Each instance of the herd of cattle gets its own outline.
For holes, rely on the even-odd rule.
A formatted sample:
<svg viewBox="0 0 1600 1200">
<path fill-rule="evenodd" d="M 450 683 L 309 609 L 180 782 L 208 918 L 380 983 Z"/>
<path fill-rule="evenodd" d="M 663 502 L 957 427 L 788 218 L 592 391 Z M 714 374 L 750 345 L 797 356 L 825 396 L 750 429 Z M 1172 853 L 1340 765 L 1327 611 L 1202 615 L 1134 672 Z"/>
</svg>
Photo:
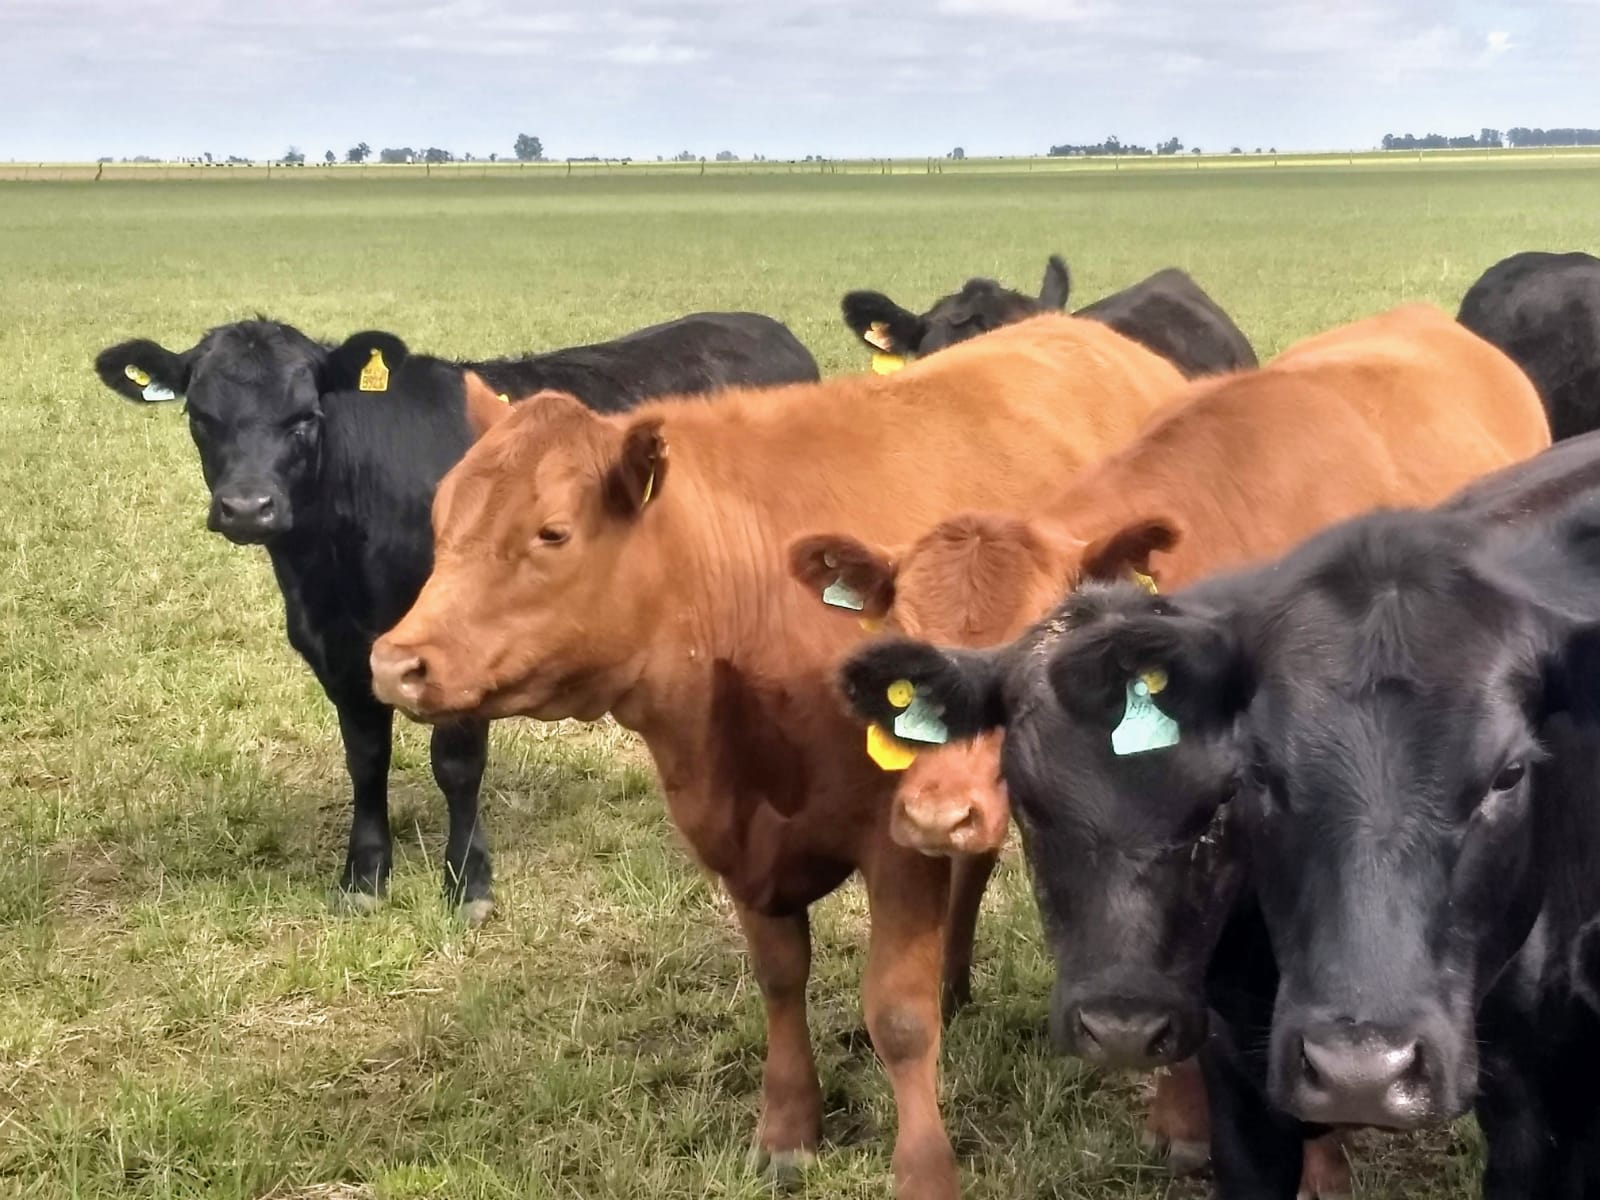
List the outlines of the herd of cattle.
<svg viewBox="0 0 1600 1200">
<path fill-rule="evenodd" d="M 979 278 L 918 316 L 876 292 L 845 296 L 844 318 L 874 353 L 874 371 L 820 380 L 814 359 L 781 323 L 754 314 L 696 314 L 607 343 L 512 360 L 451 363 L 371 331 L 330 347 L 266 319 L 219 326 L 183 353 L 140 339 L 105 349 L 95 369 L 113 391 L 146 402 L 183 398 L 211 499 L 209 528 L 267 550 L 285 601 L 289 637 L 337 707 L 355 806 L 339 895 L 353 905 L 377 902 L 391 869 L 387 782 L 394 708 L 433 725 L 433 773 L 449 807 L 445 891 L 477 921 L 492 909 L 491 867 L 477 804 L 493 718 L 614 718 L 648 744 L 676 827 L 734 902 L 764 1001 L 769 1035 L 756 1149 L 779 1169 L 815 1152 L 823 1107 L 806 1021 L 810 905 L 859 872 L 871 906 L 864 1012 L 896 1099 L 895 1192 L 904 1199 L 958 1195 L 958 1170 L 936 1096 L 941 1017 L 968 999 L 977 908 L 1014 815 L 1057 974 L 1049 1030 L 1062 1050 L 1111 1068 L 1162 1069 L 1145 1131 L 1177 1170 L 1211 1163 L 1222 1197 L 1337 1197 L 1351 1188 L 1340 1128 L 1436 1125 L 1476 1107 L 1488 1149 L 1486 1197 L 1600 1197 L 1600 640 L 1600 373 L 1600 259 L 1528 252 L 1493 266 L 1466 295 L 1457 318 L 1413 304 L 1303 340 L 1260 367 L 1246 337 L 1186 274 L 1169 270 L 1067 316 L 1067 268 L 1053 257 L 1037 300 Z"/>
</svg>

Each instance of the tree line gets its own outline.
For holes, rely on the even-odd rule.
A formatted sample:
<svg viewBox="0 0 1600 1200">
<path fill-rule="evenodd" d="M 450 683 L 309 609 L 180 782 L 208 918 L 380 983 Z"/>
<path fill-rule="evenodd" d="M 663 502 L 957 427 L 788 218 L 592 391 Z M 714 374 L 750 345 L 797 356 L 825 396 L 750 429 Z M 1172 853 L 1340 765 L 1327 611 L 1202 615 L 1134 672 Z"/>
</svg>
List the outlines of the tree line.
<svg viewBox="0 0 1600 1200">
<path fill-rule="evenodd" d="M 1506 131 L 1483 128 L 1478 135 L 1447 136 L 1433 132 L 1420 137 L 1408 133 L 1400 135 L 1385 134 L 1380 145 L 1386 150 L 1471 149 L 1475 148 L 1498 149 L 1508 145 L 1515 148 L 1600 145 L 1600 129 L 1572 128 L 1543 129 L 1539 128 L 1514 127 Z"/>
</svg>

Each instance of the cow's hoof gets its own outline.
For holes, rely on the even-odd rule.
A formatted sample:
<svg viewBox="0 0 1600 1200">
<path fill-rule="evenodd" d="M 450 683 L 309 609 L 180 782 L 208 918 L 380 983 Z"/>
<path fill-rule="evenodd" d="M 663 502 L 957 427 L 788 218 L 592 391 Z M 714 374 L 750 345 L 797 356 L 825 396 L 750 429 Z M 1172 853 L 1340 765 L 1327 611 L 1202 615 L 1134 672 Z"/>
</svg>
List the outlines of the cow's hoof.
<svg viewBox="0 0 1600 1200">
<path fill-rule="evenodd" d="M 330 906 L 336 914 L 344 916 L 355 916 L 369 914 L 383 907 L 384 901 L 381 896 L 366 892 L 349 891 L 340 889 L 334 893 Z"/>
<path fill-rule="evenodd" d="M 1164 1159 L 1167 1170 L 1177 1178 L 1192 1175 L 1206 1169 L 1210 1160 L 1210 1148 L 1207 1142 L 1175 1139 L 1171 1140 L 1147 1132 L 1143 1135 L 1142 1143 L 1147 1152 Z"/>
<path fill-rule="evenodd" d="M 813 1151 L 801 1149 L 770 1151 L 757 1144 L 752 1146 L 747 1161 L 751 1172 L 766 1172 L 778 1185 L 791 1186 L 800 1182 L 805 1172 L 816 1164 L 818 1155 Z"/>
<path fill-rule="evenodd" d="M 485 898 L 465 902 L 458 906 L 457 912 L 466 927 L 475 929 L 483 925 L 494 912 L 494 903 L 492 899 Z"/>
</svg>

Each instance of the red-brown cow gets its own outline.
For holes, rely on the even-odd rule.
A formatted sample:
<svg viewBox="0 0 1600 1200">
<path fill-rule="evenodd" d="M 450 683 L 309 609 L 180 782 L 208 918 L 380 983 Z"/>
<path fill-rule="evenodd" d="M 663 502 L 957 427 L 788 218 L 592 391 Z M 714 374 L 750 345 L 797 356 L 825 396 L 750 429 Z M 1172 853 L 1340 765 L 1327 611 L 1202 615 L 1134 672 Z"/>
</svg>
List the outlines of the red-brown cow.
<svg viewBox="0 0 1600 1200">
<path fill-rule="evenodd" d="M 757 1146 L 774 1160 L 812 1153 L 819 1141 L 821 1097 L 807 1032 L 804 995 L 810 962 L 807 907 L 859 869 L 866 884 L 872 924 L 863 996 L 869 1032 L 893 1084 L 900 1121 L 893 1162 L 900 1197 L 954 1197 L 957 1166 L 936 1103 L 940 984 L 950 865 L 898 847 L 886 833 L 892 782 L 863 752 L 860 730 L 836 702 L 831 672 L 862 631 L 826 616 L 785 577 L 783 547 L 817 521 L 857 526 L 892 542 L 972 503 L 1014 507 L 1035 503 L 1078 469 L 1131 439 L 1148 416 L 1183 386 L 1173 366 L 1099 324 L 1048 315 L 995 332 L 889 377 L 855 376 L 758 394 L 730 392 L 711 403 L 663 402 L 613 420 L 556 393 L 532 398 L 503 416 L 442 483 L 435 503 L 436 566 L 411 613 L 373 648 L 377 694 L 424 719 L 463 715 L 596 719 L 607 713 L 644 737 L 659 771 L 671 815 L 702 863 L 718 875 L 735 903 L 765 1002 L 769 1037 Z"/>
<path fill-rule="evenodd" d="M 1431 307 L 1416 304 L 1298 342 L 1261 370 L 1192 384 L 1170 413 L 1152 423 L 1136 441 L 1082 474 L 1036 517 L 967 514 L 944 521 L 900 553 L 874 548 L 851 536 L 810 536 L 791 548 L 791 570 L 816 591 L 840 578 L 866 601 L 862 612 L 922 641 L 955 646 L 989 646 L 1013 641 L 1082 579 L 1139 577 L 1153 588 L 1173 589 L 1220 570 L 1271 557 L 1324 526 L 1379 505 L 1431 504 L 1477 475 L 1548 446 L 1549 432 L 1533 388 L 1509 358 Z M 902 778 L 890 827 L 897 841 L 926 853 L 967 855 L 998 850 L 1009 824 L 1009 808 L 999 769 L 999 732 L 969 742 L 922 749 Z M 1327 1145 L 1307 1160 L 1309 1194 L 1348 1191 L 1342 1159 Z M 1199 1141 L 1205 1127 L 1197 1122 L 1184 1141 Z M 1195 1148 L 1174 1146 L 1188 1160 Z"/>
</svg>

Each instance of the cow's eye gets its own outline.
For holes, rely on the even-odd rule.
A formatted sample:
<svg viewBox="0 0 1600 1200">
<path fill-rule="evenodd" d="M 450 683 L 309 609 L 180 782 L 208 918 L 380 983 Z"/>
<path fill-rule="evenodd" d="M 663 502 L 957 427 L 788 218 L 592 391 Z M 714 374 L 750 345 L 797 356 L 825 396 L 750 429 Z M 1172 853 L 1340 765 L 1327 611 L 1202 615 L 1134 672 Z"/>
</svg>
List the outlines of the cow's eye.
<svg viewBox="0 0 1600 1200">
<path fill-rule="evenodd" d="M 314 433 L 316 426 L 316 417 L 307 413 L 293 418 L 286 422 L 287 429 L 292 436 L 303 439 L 310 437 Z"/>
<path fill-rule="evenodd" d="M 1503 767 L 1492 782 L 1491 789 L 1497 793 L 1510 791 L 1518 785 L 1524 777 L 1526 768 L 1524 763 L 1520 760 L 1514 760 Z"/>
<path fill-rule="evenodd" d="M 545 546 L 559 546 L 569 540 L 571 531 L 568 527 L 558 524 L 551 524 L 542 527 L 537 534 L 539 543 Z"/>
</svg>

